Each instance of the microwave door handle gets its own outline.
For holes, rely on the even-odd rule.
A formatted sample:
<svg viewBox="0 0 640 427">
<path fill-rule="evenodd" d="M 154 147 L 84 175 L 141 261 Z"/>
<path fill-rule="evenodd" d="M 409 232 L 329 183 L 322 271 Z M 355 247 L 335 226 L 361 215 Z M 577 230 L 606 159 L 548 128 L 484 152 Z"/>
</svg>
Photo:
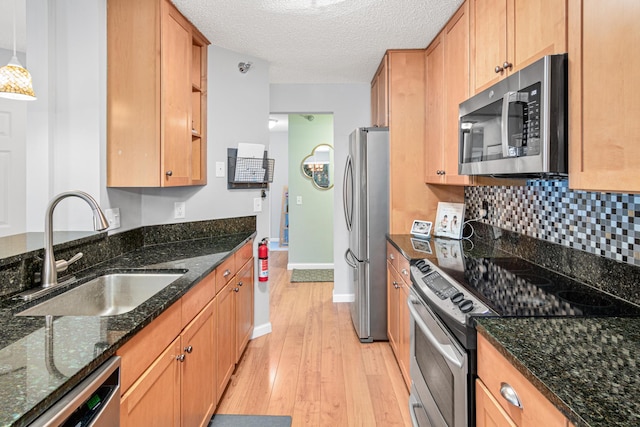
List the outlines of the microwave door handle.
<svg viewBox="0 0 640 427">
<path fill-rule="evenodd" d="M 517 92 L 511 91 L 506 93 L 503 97 L 502 110 L 501 123 L 502 143 L 502 147 L 503 157 L 505 158 L 509 157 L 509 104 L 517 99 Z"/>
<path fill-rule="evenodd" d="M 420 302 L 414 302 L 410 296 L 407 302 L 411 316 L 430 342 L 442 356 L 459 369 L 462 369 L 463 365 L 456 357 L 452 346 L 447 344 L 443 344 L 439 342 L 422 319 L 413 305 Z"/>
</svg>

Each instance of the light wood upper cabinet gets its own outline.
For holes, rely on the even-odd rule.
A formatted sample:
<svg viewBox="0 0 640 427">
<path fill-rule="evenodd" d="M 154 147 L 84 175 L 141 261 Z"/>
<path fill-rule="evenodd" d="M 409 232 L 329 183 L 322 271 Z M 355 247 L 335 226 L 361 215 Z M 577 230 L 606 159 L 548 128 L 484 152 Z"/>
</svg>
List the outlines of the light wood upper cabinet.
<svg viewBox="0 0 640 427">
<path fill-rule="evenodd" d="M 603 2 L 569 0 L 569 55 L 569 187 L 577 189 L 636 193 L 640 191 L 640 122 L 637 118 L 640 114 L 640 56 L 637 49 L 640 44 L 640 2 L 619 0 Z"/>
<path fill-rule="evenodd" d="M 470 177 L 458 175 L 458 105 L 469 97 L 469 16 L 468 3 L 464 3 L 447 24 L 442 32 L 427 49 L 426 54 L 426 163 L 425 182 L 432 184 L 469 185 Z"/>
<path fill-rule="evenodd" d="M 107 27 L 108 62 L 107 129 L 107 185 L 113 187 L 155 187 L 197 185 L 206 184 L 206 150 L 207 40 L 191 23 L 186 20 L 169 0 L 108 0 Z"/>
<path fill-rule="evenodd" d="M 471 79 L 472 93 L 478 93 L 511 73 L 524 67 L 545 55 L 567 52 L 567 0 L 469 0 L 470 11 Z"/>
<path fill-rule="evenodd" d="M 372 126 L 377 127 L 387 127 L 389 123 L 388 118 L 389 112 L 388 83 L 388 55 L 385 54 L 371 83 L 371 118 Z"/>
</svg>

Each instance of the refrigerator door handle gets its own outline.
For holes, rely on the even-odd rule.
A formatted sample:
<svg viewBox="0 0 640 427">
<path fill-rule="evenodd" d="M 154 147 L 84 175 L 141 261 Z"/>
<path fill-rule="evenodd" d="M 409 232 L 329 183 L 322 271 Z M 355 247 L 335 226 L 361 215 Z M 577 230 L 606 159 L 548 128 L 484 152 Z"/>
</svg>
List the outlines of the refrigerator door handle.
<svg viewBox="0 0 640 427">
<path fill-rule="evenodd" d="M 357 269 L 357 265 L 354 261 L 355 257 L 352 252 L 351 249 L 347 249 L 345 253 L 344 257 L 347 263 L 351 268 L 356 269 Z"/>
<path fill-rule="evenodd" d="M 353 221 L 353 163 L 351 155 L 348 155 L 346 164 L 345 168 L 345 172 L 343 184 L 343 202 L 344 212 L 347 229 L 348 231 L 352 231 Z"/>
</svg>

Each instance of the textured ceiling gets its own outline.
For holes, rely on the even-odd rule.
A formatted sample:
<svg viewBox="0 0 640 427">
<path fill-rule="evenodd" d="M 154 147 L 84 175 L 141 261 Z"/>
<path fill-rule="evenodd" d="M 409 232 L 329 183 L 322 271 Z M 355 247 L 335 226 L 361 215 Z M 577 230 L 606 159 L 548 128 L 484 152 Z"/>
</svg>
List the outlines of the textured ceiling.
<svg viewBox="0 0 640 427">
<path fill-rule="evenodd" d="M 185 16 L 193 22 L 214 45 L 265 60 L 270 64 L 270 83 L 339 83 L 370 82 L 386 49 L 423 48 L 431 41 L 462 2 L 462 0 L 172 0 Z M 26 50 L 24 23 L 25 0 L 0 0 L 0 48 L 12 49 L 12 11 L 15 3 L 17 7 L 18 51 Z"/>
<path fill-rule="evenodd" d="M 270 65 L 270 83 L 339 83 L 370 82 L 386 49 L 425 48 L 461 4 L 463 0 L 172 0 L 183 14 L 196 25 L 213 45 L 266 60 Z"/>
</svg>

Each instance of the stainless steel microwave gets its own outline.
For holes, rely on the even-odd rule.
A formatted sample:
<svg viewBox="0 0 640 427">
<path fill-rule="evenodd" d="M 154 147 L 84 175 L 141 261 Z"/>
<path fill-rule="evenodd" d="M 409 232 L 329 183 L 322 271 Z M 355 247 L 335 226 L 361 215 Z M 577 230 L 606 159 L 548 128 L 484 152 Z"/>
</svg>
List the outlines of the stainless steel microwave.
<svg viewBox="0 0 640 427">
<path fill-rule="evenodd" d="M 459 109 L 459 175 L 519 176 L 533 177 L 566 175 L 568 171 L 567 150 L 568 139 L 567 134 L 567 54 L 546 56 L 460 104 Z"/>
</svg>

